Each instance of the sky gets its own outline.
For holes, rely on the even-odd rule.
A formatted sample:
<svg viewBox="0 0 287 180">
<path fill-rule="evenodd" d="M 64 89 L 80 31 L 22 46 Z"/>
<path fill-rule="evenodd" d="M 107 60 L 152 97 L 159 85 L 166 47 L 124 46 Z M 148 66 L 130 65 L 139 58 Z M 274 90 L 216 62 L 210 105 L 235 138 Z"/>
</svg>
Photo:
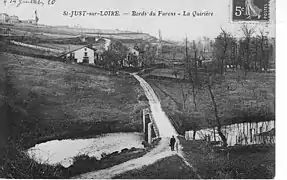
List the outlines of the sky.
<svg viewBox="0 0 287 180">
<path fill-rule="evenodd" d="M 176 40 L 181 40 L 186 36 L 190 39 L 197 39 L 203 36 L 214 38 L 219 34 L 222 28 L 236 35 L 240 35 L 241 32 L 239 31 L 241 24 L 237 23 L 231 22 L 231 13 L 230 9 L 232 0 L 56 0 L 54 5 L 48 5 L 48 0 L 41 0 L 45 6 L 30 4 L 21 4 L 18 8 L 14 3 L 10 4 L 10 0 L 4 5 L 4 0 L 1 0 L 0 11 L 12 15 L 17 15 L 21 19 L 29 19 L 34 18 L 34 11 L 37 10 L 40 24 L 55 25 L 66 25 L 73 26 L 78 24 L 82 27 L 88 28 L 105 29 L 115 29 L 145 32 L 158 37 L 158 32 L 160 28 L 163 39 Z M 135 11 L 141 12 L 144 11 L 151 11 L 178 12 L 186 11 L 190 12 L 197 11 L 206 11 L 213 12 L 213 16 L 201 17 L 195 17 L 189 16 L 185 17 L 181 16 L 171 17 L 152 17 L 146 16 L 136 17 L 131 15 L 114 17 L 100 17 L 96 16 L 74 17 L 63 16 L 63 11 L 85 11 L 94 12 L 103 10 L 117 10 L 121 13 Z M 258 30 L 264 28 L 266 32 L 268 31 L 270 36 L 275 36 L 275 0 L 271 0 L 271 8 L 270 21 L 268 25 L 264 24 L 250 25 L 251 26 L 256 26 Z M 18 2 L 21 0 L 13 0 Z"/>
</svg>

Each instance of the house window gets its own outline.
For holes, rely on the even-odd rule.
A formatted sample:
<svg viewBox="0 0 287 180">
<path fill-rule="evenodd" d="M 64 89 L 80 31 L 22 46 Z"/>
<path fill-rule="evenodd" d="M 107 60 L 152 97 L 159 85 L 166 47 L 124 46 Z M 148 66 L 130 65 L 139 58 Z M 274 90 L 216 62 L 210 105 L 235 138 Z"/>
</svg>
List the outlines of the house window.
<svg viewBox="0 0 287 180">
<path fill-rule="evenodd" d="M 70 53 L 70 58 L 74 58 L 75 57 L 75 53 Z"/>
<path fill-rule="evenodd" d="M 86 51 L 87 51 L 87 48 L 83 49 Z"/>
<path fill-rule="evenodd" d="M 84 52 L 84 56 L 87 56 L 87 52 Z"/>
</svg>

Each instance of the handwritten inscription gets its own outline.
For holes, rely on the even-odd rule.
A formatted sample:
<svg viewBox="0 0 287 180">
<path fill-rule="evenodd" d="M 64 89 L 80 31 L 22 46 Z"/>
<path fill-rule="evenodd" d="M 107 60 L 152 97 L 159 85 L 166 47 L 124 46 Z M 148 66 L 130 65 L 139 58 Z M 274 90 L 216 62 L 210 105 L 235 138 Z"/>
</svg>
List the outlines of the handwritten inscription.
<svg viewBox="0 0 287 180">
<path fill-rule="evenodd" d="M 56 2 L 56 0 L 45 0 L 47 1 L 41 0 L 5 0 L 3 1 L 5 6 L 8 5 L 15 5 L 17 7 L 21 6 L 23 4 L 28 4 L 39 5 L 44 6 L 45 4 L 50 5 L 54 5 Z"/>
</svg>

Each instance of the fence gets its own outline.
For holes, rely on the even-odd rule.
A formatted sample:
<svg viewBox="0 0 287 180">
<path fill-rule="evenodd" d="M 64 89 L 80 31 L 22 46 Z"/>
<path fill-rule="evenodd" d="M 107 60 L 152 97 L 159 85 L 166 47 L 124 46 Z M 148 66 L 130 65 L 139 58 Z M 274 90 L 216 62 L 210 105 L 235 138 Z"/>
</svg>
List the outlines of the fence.
<svg viewBox="0 0 287 180">
<path fill-rule="evenodd" d="M 17 45 L 25 47 L 27 47 L 40 50 L 51 52 L 57 53 L 61 53 L 64 51 L 55 49 L 44 47 L 38 46 L 24 43 L 15 41 L 11 40 L 13 41 L 10 41 L 11 43 Z"/>
</svg>

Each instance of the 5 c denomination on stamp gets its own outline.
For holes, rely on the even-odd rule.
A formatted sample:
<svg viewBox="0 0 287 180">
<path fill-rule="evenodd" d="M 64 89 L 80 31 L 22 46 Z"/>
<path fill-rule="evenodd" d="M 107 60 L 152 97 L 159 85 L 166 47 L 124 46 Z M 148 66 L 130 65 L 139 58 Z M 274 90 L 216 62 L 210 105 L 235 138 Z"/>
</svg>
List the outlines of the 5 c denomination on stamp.
<svg viewBox="0 0 287 180">
<path fill-rule="evenodd" d="M 269 20 L 270 9 L 269 8 L 269 1 L 271 0 L 232 0 L 232 20 L 235 21 L 264 21 L 268 22 Z"/>
</svg>

